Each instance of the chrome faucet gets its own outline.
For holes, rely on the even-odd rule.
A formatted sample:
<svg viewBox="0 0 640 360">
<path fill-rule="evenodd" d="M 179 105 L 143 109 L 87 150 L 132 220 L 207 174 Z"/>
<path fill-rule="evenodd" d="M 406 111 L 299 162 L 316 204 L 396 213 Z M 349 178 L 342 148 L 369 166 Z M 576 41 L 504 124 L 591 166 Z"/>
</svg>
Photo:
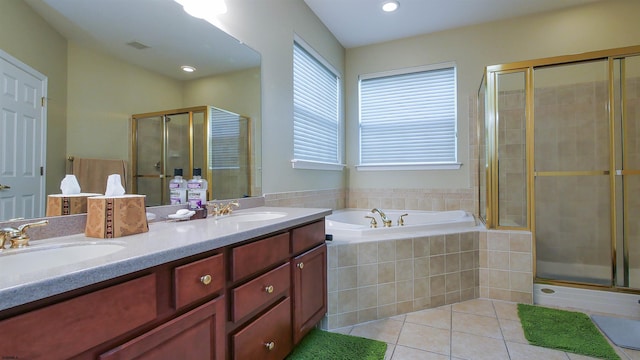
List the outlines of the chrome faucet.
<svg viewBox="0 0 640 360">
<path fill-rule="evenodd" d="M 384 212 L 376 208 L 375 208 L 370 211 L 372 213 L 378 213 L 380 216 L 383 223 L 384 227 L 391 227 L 392 223 L 393 222 L 389 219 L 387 217 Z"/>
<path fill-rule="evenodd" d="M 8 241 L 11 243 L 9 248 L 20 248 L 24 247 L 29 246 L 30 237 L 26 234 L 26 230 L 31 227 L 42 226 L 46 225 L 50 222 L 47 220 L 38 221 L 38 222 L 23 224 L 16 228 L 11 227 L 0 229 L 0 251 L 4 250 L 6 242 Z"/>
</svg>

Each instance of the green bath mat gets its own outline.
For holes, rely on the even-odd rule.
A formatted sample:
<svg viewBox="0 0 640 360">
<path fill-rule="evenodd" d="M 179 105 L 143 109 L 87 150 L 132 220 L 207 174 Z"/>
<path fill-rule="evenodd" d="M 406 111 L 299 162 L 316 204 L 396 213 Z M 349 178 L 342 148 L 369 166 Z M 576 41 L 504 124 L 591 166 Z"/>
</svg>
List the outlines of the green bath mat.
<svg viewBox="0 0 640 360">
<path fill-rule="evenodd" d="M 383 342 L 369 339 L 319 330 L 314 328 L 303 339 L 286 359 L 293 360 L 383 360 L 385 355 L 387 344 Z"/>
<path fill-rule="evenodd" d="M 523 304 L 518 304 L 518 314 L 520 318 L 526 339 L 533 345 L 545 347 L 603 359 L 619 360 L 619 357 L 588 316 L 581 313 Z"/>
</svg>

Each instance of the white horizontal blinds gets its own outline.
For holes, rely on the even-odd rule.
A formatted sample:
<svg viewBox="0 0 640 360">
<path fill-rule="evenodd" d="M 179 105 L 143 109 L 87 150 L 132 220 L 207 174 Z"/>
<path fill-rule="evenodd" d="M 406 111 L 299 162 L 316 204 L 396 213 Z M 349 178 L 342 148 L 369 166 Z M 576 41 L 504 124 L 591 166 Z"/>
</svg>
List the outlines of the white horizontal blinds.
<svg viewBox="0 0 640 360">
<path fill-rule="evenodd" d="M 209 124 L 210 143 L 209 152 L 209 165 L 210 169 L 239 169 L 239 163 L 240 120 L 239 115 L 213 108 L 211 110 L 211 118 Z"/>
<path fill-rule="evenodd" d="M 338 76 L 318 61 L 297 43 L 294 43 L 294 67 L 293 71 L 294 85 L 294 159 L 335 164 L 339 163 L 338 146 Z"/>
<path fill-rule="evenodd" d="M 456 86 L 454 66 L 446 68 L 362 79 L 360 83 L 360 151 L 361 165 L 420 164 L 456 163 Z"/>
</svg>

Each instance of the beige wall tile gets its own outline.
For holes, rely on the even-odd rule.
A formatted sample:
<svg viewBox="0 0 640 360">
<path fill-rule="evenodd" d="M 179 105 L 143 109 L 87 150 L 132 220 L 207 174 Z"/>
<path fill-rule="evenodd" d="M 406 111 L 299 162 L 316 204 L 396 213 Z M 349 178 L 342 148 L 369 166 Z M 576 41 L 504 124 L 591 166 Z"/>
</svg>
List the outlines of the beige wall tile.
<svg viewBox="0 0 640 360">
<path fill-rule="evenodd" d="M 503 232 L 489 231 L 487 234 L 487 249 L 490 250 L 505 251 L 509 251 L 510 245 L 509 235 L 507 232 Z"/>
<path fill-rule="evenodd" d="M 445 255 L 445 272 L 447 273 L 458 272 L 460 271 L 460 253 L 458 252 L 456 253 L 452 253 Z"/>
<path fill-rule="evenodd" d="M 378 244 L 375 242 L 370 242 L 368 243 L 362 243 L 357 245 L 357 264 L 359 265 L 376 263 L 378 260 Z"/>
<path fill-rule="evenodd" d="M 510 266 L 510 261 L 509 252 L 505 251 L 488 251 L 488 268 L 492 269 L 509 270 Z"/>
<path fill-rule="evenodd" d="M 338 285 L 338 290 L 343 290 L 356 288 L 357 284 L 357 266 L 351 266 L 349 267 L 343 267 L 337 269 Z"/>
<path fill-rule="evenodd" d="M 338 313 L 340 314 L 349 312 L 356 311 L 358 307 L 358 303 L 357 298 L 358 294 L 356 289 L 352 289 L 348 290 L 338 291 Z"/>
<path fill-rule="evenodd" d="M 378 284 L 378 305 L 380 306 L 392 304 L 396 302 L 396 283 L 389 283 L 385 284 Z"/>
<path fill-rule="evenodd" d="M 476 268 L 476 267 L 474 263 L 474 253 L 475 252 L 471 251 L 460 252 L 460 270 L 468 270 Z"/>
<path fill-rule="evenodd" d="M 357 266 L 357 287 L 361 287 L 365 286 L 376 285 L 378 282 L 378 264 L 370 264 L 368 265 L 363 265 Z"/>
<path fill-rule="evenodd" d="M 438 275 L 436 276 L 432 276 L 429 278 L 431 295 L 432 297 L 434 296 L 441 295 L 445 294 L 445 275 Z"/>
<path fill-rule="evenodd" d="M 430 254 L 430 238 L 428 237 L 418 237 L 413 240 L 413 251 L 414 257 L 422 257 L 429 256 Z"/>
<path fill-rule="evenodd" d="M 397 304 L 395 303 L 391 303 L 393 304 L 383 305 L 378 307 L 377 310 L 378 318 L 381 319 L 397 315 L 398 313 L 397 308 Z"/>
<path fill-rule="evenodd" d="M 443 254 L 445 253 L 445 240 L 444 235 L 440 235 L 438 236 L 434 236 L 430 237 L 430 254 L 431 256 Z"/>
<path fill-rule="evenodd" d="M 449 234 L 445 235 L 445 252 L 446 254 L 453 253 L 458 253 L 460 250 L 460 234 L 456 233 L 457 234 Z"/>
<path fill-rule="evenodd" d="M 396 242 L 392 240 L 383 241 L 377 242 L 378 246 L 378 262 L 395 261 L 396 259 Z"/>
<path fill-rule="evenodd" d="M 366 322 L 376 320 L 378 319 L 378 313 L 377 308 L 370 308 L 372 309 L 368 309 L 358 310 L 357 315 L 358 323 Z"/>
<path fill-rule="evenodd" d="M 408 259 L 413 257 L 413 240 L 411 239 L 404 239 L 402 240 L 397 240 L 396 243 L 396 258 L 397 260 Z"/>
<path fill-rule="evenodd" d="M 510 252 L 510 264 L 509 269 L 513 271 L 533 272 L 532 259 L 532 253 L 528 253 Z"/>
<path fill-rule="evenodd" d="M 509 289 L 510 284 L 509 281 L 509 271 L 495 270 L 490 269 L 489 272 L 489 288 Z"/>
<path fill-rule="evenodd" d="M 431 297 L 431 282 L 429 277 L 425 277 L 423 278 L 419 278 L 413 279 L 414 299 L 420 298 Z"/>
<path fill-rule="evenodd" d="M 387 283 L 396 281 L 396 269 L 395 262 L 387 262 L 383 263 L 377 263 L 377 283 Z"/>
<path fill-rule="evenodd" d="M 532 291 L 533 285 L 533 278 L 532 273 L 524 272 L 516 272 L 514 271 L 510 273 L 510 289 L 514 291 L 523 292 L 528 292 Z"/>
<path fill-rule="evenodd" d="M 428 277 L 430 274 L 430 258 L 428 257 L 423 257 L 419 258 L 414 258 L 414 266 L 413 273 L 415 278 L 424 277 Z"/>
<path fill-rule="evenodd" d="M 532 253 L 532 240 L 531 233 L 526 233 L 512 232 L 510 235 L 510 249 L 511 251 Z"/>
<path fill-rule="evenodd" d="M 459 271 L 454 273 L 450 273 L 445 275 L 445 291 L 446 293 L 454 291 L 459 291 L 460 289 L 461 279 Z"/>
<path fill-rule="evenodd" d="M 413 270 L 413 266 L 414 260 L 412 259 L 407 259 L 405 260 L 398 260 L 395 264 L 396 274 L 395 272 L 396 281 L 400 281 L 412 279 L 414 278 Z"/>
<path fill-rule="evenodd" d="M 358 254 L 357 251 L 357 245 L 350 244 L 348 245 L 339 245 L 337 250 L 338 254 L 338 267 L 353 266 L 357 265 Z"/>
<path fill-rule="evenodd" d="M 360 310 L 371 308 L 376 308 L 378 304 L 377 303 L 377 285 L 363 287 L 357 288 L 357 294 L 358 302 L 357 309 Z"/>
<path fill-rule="evenodd" d="M 408 302 L 414 299 L 414 280 L 408 280 L 406 281 L 401 281 L 397 283 L 396 292 L 396 298 L 397 302 Z M 423 296 L 427 296 L 427 294 Z"/>
<path fill-rule="evenodd" d="M 443 255 L 440 255 L 436 256 L 431 256 L 430 259 L 430 276 L 444 274 L 445 272 L 445 256 Z"/>
</svg>

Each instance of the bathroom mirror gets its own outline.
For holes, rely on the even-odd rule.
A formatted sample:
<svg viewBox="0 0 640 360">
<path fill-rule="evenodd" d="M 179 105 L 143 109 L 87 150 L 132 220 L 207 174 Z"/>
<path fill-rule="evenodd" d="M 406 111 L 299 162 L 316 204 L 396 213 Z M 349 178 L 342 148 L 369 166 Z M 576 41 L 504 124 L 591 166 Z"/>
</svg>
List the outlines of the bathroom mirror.
<svg viewBox="0 0 640 360">
<path fill-rule="evenodd" d="M 213 106 L 237 113 L 251 119 L 252 179 L 250 196 L 261 195 L 261 123 L 260 54 L 203 20 L 194 18 L 184 12 L 182 6 L 171 0 L 120 0 L 98 1 L 72 0 L 23 0 L 1 4 L 0 20 L 15 18 L 15 23 L 0 21 L 0 48 L 48 77 L 47 110 L 47 134 L 46 191 L 42 215 L 46 206 L 46 195 L 58 193 L 60 181 L 70 169 L 69 157 L 82 158 L 122 159 L 129 161 L 128 178 L 131 182 L 131 116 L 135 114 L 198 106 Z M 60 46 L 49 40 L 51 29 L 59 33 L 63 41 Z M 25 21 L 27 31 L 14 31 L 23 16 L 29 17 Z M 195 73 L 185 73 L 180 68 L 183 64 L 196 67 Z M 25 42 L 39 38 L 40 43 L 31 46 Z M 65 146 L 55 142 L 65 136 Z"/>
</svg>

